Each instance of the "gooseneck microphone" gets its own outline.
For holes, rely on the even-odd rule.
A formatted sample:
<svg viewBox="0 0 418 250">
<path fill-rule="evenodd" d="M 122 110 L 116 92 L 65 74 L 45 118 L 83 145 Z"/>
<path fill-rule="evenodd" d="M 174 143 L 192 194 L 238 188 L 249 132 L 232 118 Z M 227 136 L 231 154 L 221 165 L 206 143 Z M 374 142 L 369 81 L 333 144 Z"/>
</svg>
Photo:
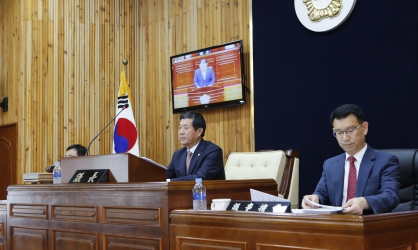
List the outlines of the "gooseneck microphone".
<svg viewBox="0 0 418 250">
<path fill-rule="evenodd" d="M 126 109 L 126 108 L 130 105 L 126 104 L 122 107 L 124 108 L 120 110 L 116 115 L 102 130 L 92 139 L 87 148 L 85 155 L 86 156 L 88 155 L 89 149 L 94 140 L 111 124 L 119 115 L 120 113 Z"/>
</svg>

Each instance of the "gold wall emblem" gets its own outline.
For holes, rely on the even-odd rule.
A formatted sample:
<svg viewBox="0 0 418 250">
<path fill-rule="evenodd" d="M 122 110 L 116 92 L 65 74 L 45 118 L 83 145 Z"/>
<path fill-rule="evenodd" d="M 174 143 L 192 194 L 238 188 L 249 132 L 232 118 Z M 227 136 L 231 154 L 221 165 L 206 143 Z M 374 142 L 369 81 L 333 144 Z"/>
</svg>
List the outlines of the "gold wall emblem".
<svg viewBox="0 0 418 250">
<path fill-rule="evenodd" d="M 340 13 L 342 6 L 341 1 L 343 0 L 302 0 L 305 5 L 306 5 L 308 9 L 308 13 L 307 14 L 312 21 L 318 22 L 322 20 L 324 18 L 328 17 L 332 18 L 336 16 Z"/>
</svg>

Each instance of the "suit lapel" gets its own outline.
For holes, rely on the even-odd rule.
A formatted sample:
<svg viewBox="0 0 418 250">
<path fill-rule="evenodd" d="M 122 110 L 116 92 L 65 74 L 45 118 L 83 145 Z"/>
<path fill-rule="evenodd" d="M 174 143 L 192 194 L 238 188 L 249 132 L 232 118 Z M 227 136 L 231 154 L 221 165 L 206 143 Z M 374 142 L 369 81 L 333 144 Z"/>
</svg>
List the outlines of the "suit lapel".
<svg viewBox="0 0 418 250">
<path fill-rule="evenodd" d="M 183 166 L 184 167 L 180 167 L 180 173 L 181 175 L 179 176 L 184 176 L 188 175 L 186 173 L 186 164 L 187 152 L 187 148 L 184 147 L 183 149 L 184 149 L 180 156 L 179 162 L 179 166 Z"/>
<path fill-rule="evenodd" d="M 201 154 L 204 150 L 206 145 L 206 143 L 202 138 L 198 146 L 193 154 L 189 167 L 189 171 L 188 174 L 189 174 L 193 173 L 193 169 L 194 169 L 198 161 Z"/>
<path fill-rule="evenodd" d="M 334 169 L 333 174 L 333 176 L 334 198 L 337 206 L 341 206 L 342 202 L 343 190 L 344 181 L 345 163 L 345 153 L 344 153 L 338 157 L 333 168 Z"/>
<path fill-rule="evenodd" d="M 364 155 L 360 165 L 359 170 L 357 181 L 356 192 L 356 197 L 360 197 L 364 195 L 364 193 L 367 182 L 370 172 L 374 165 L 375 157 L 374 150 L 369 146 L 367 146 L 367 149 Z"/>
</svg>

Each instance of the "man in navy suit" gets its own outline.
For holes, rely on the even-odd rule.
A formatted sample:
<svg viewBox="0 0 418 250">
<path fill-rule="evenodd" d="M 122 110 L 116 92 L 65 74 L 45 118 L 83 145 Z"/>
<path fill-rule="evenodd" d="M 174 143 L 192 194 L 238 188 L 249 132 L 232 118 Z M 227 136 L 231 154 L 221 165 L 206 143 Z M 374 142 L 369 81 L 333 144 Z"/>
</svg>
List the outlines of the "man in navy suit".
<svg viewBox="0 0 418 250">
<path fill-rule="evenodd" d="M 206 87 L 209 86 L 213 86 L 213 85 L 215 81 L 215 75 L 213 70 L 212 67 L 208 67 L 206 59 L 202 59 L 199 64 L 199 69 L 196 70 L 194 76 L 194 84 L 196 88 Z"/>
<path fill-rule="evenodd" d="M 398 159 L 393 155 L 375 150 L 365 143 L 365 137 L 368 131 L 368 122 L 364 120 L 364 114 L 360 107 L 350 104 L 345 104 L 335 109 L 331 115 L 331 123 L 333 126 L 333 133 L 342 149 L 346 152 L 345 153 L 326 160 L 323 166 L 323 173 L 314 193 L 303 198 L 302 203 L 302 208 L 315 208 L 308 200 L 325 205 L 340 206 L 344 208 L 343 213 L 357 215 L 372 213 L 382 213 L 389 212 L 395 208 L 399 203 L 399 196 L 400 180 L 398 163 Z M 350 158 L 352 158 L 354 174 L 350 179 Z M 354 177 L 355 187 L 351 188 L 349 182 Z M 349 189 L 353 190 L 352 194 L 354 198 L 346 197 L 351 195 Z"/>
<path fill-rule="evenodd" d="M 168 181 L 183 181 L 194 180 L 197 178 L 201 178 L 204 180 L 225 180 L 225 174 L 224 170 L 222 149 L 218 146 L 208 141 L 203 140 L 206 128 L 206 124 L 202 115 L 193 111 L 184 113 L 180 117 L 180 123 L 178 129 L 179 142 L 185 147 L 174 152 L 172 160 L 167 168 L 166 176 Z M 190 155 L 188 167 L 187 164 L 188 153 Z"/>
</svg>

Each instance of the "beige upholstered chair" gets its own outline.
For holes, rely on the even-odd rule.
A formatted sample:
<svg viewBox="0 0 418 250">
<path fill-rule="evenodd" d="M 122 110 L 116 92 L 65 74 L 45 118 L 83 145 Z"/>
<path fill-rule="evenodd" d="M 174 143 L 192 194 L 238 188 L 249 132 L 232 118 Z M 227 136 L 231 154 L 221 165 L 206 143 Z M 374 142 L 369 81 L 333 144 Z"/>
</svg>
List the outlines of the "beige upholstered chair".
<svg viewBox="0 0 418 250">
<path fill-rule="evenodd" d="M 299 165 L 299 159 L 294 156 L 299 156 L 296 150 L 287 150 L 286 153 L 280 150 L 275 151 L 245 152 L 234 152 L 229 155 L 225 168 L 226 180 L 249 179 L 257 179 L 272 178 L 277 182 L 279 195 L 290 200 L 293 208 L 297 208 L 299 203 L 298 193 Z"/>
</svg>

